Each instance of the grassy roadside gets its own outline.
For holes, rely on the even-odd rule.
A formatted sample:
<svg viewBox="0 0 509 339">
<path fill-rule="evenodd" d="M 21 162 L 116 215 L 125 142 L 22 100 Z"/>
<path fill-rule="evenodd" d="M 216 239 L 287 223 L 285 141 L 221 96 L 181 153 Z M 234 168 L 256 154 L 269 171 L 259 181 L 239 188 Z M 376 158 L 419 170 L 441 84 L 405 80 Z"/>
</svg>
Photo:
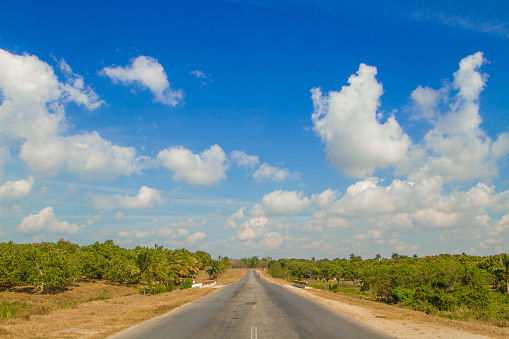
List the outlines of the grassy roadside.
<svg viewBox="0 0 509 339">
<path fill-rule="evenodd" d="M 51 293 L 41 294 L 28 289 L 21 289 L 0 292 L 0 302 L 16 305 L 24 305 L 30 308 L 29 312 L 23 311 L 11 318 L 0 320 L 0 338 L 103 338 L 144 321 L 171 311 L 171 310 L 215 291 L 214 288 L 175 290 L 168 293 L 152 295 L 144 295 L 132 287 L 120 286 L 99 281 L 76 284 L 68 289 Z M 240 270 L 230 269 L 218 277 L 217 285 L 226 285 L 236 281 L 246 274 L 246 270 Z M 202 271 L 196 280 L 198 282 L 209 278 Z"/>
<path fill-rule="evenodd" d="M 401 338 L 478 338 L 482 337 L 497 338 L 509 338 L 509 328 L 503 328 L 477 321 L 458 321 L 430 315 L 400 307 L 379 303 L 349 295 L 316 289 L 304 289 L 294 288 L 296 292 L 329 305 L 362 321 L 387 332 L 394 334 Z M 259 274 L 266 280 L 270 282 L 291 287 L 292 283 L 272 277 L 266 273 L 262 272 Z"/>
</svg>

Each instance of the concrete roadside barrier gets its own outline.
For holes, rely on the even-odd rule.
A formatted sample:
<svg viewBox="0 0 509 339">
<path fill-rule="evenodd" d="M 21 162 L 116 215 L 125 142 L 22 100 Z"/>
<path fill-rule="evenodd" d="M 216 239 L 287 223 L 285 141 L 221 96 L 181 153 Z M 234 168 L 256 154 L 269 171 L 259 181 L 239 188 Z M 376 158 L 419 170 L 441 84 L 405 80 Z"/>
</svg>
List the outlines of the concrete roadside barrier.
<svg viewBox="0 0 509 339">
<path fill-rule="evenodd" d="M 217 281 L 215 280 L 207 280 L 209 281 L 204 281 L 201 283 L 196 283 L 192 285 L 192 288 L 203 288 L 215 286 Z"/>
<path fill-rule="evenodd" d="M 299 281 L 295 280 L 294 282 L 294 286 L 296 287 L 303 288 L 309 288 L 309 282 L 301 281 Z"/>
<path fill-rule="evenodd" d="M 216 285 L 216 280 L 207 280 L 209 281 L 204 281 L 202 282 L 202 286 L 203 288 L 208 287 L 210 287 Z"/>
</svg>

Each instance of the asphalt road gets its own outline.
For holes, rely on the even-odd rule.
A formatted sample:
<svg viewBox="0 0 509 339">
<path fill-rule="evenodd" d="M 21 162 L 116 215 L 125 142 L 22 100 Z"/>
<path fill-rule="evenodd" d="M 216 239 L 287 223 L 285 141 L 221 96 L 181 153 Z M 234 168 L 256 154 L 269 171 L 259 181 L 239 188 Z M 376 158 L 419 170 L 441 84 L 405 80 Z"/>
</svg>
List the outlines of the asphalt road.
<svg viewBox="0 0 509 339">
<path fill-rule="evenodd" d="M 267 282 L 258 276 L 255 271 L 249 271 L 244 277 L 235 283 L 221 288 L 215 292 L 183 306 L 167 314 L 148 321 L 112 337 L 125 339 L 130 338 L 287 338 L 394 338 L 395 337 L 365 324 L 329 306 L 302 296 L 285 287 Z"/>
</svg>

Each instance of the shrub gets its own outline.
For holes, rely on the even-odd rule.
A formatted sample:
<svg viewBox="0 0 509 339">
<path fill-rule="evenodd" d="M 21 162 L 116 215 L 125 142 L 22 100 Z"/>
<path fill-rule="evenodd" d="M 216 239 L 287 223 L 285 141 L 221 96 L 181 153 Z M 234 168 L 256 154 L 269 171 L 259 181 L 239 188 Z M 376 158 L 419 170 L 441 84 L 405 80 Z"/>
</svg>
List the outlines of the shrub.
<svg viewBox="0 0 509 339">
<path fill-rule="evenodd" d="M 167 284 L 162 284 L 156 287 L 155 292 L 157 294 L 165 293 L 173 291 L 174 285 L 173 283 L 169 283 Z"/>
<path fill-rule="evenodd" d="M 193 284 L 193 280 L 192 278 L 188 278 L 180 285 L 179 289 L 181 290 L 191 288 Z"/>
</svg>

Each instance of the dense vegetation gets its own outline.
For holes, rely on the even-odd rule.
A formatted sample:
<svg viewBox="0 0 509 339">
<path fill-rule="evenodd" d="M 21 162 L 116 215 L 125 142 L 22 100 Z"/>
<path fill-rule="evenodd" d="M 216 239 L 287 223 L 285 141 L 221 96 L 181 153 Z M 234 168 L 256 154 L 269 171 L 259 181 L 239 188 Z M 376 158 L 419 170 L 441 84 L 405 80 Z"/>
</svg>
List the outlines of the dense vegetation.
<svg viewBox="0 0 509 339">
<path fill-rule="evenodd" d="M 360 257 L 351 254 L 349 259 L 320 260 L 286 259 L 268 261 L 268 273 L 274 277 L 289 280 L 304 280 L 315 282 L 314 286 L 338 292 L 347 284 L 356 289 L 359 296 L 389 304 L 395 304 L 430 313 L 457 319 L 474 319 L 491 321 L 503 326 L 509 326 L 509 256 L 505 254 L 485 257 L 462 255 L 446 255 L 430 256 L 422 258 L 403 256 L 394 253 L 391 259 L 383 259 L 379 254 L 373 259 L 364 260 Z"/>
<path fill-rule="evenodd" d="M 185 249 L 170 250 L 156 244 L 154 248 L 138 247 L 131 249 L 126 249 L 114 244 L 111 239 L 102 243 L 97 242 L 88 246 L 80 246 L 61 239 L 56 243 L 15 244 L 11 241 L 7 243 L 0 243 L 0 286 L 16 286 L 31 285 L 40 289 L 64 287 L 70 283 L 79 279 L 103 279 L 123 283 L 133 284 L 142 287 L 144 292 L 157 293 L 171 291 L 175 284 L 181 284 L 184 280 L 197 274 L 200 269 L 206 269 L 211 276 L 217 276 L 230 266 L 229 259 L 225 257 L 219 261 L 213 260 L 209 254 L 203 251 L 191 252 Z"/>
</svg>

